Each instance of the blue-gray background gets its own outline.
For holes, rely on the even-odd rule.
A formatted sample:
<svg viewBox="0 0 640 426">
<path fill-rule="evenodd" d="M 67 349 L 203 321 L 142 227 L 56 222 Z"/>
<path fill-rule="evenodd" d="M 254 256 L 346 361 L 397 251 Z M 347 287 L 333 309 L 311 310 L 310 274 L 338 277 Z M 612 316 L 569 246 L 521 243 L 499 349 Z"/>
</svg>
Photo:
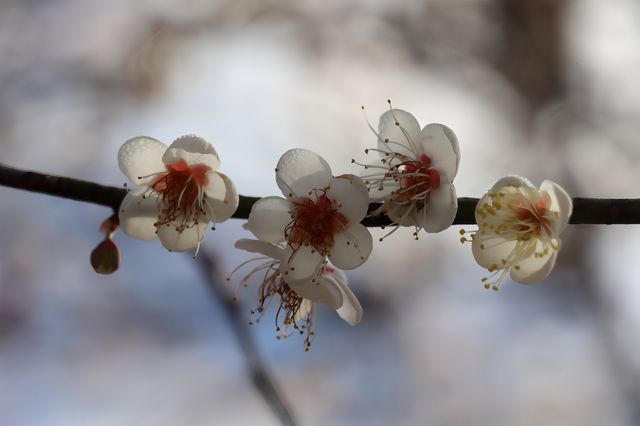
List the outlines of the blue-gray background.
<svg viewBox="0 0 640 426">
<path fill-rule="evenodd" d="M 535 182 L 553 178 L 575 196 L 639 197 L 640 130 L 640 6 L 635 0 L 552 0 L 328 1 L 299 0 L 15 1 L 0 2 L 0 161 L 10 165 L 119 185 L 126 181 L 117 168 L 117 148 L 129 137 L 146 134 L 168 142 L 180 135 L 193 132 L 213 142 L 220 154 L 223 168 L 244 195 L 271 195 L 277 192 L 272 170 L 280 154 L 293 146 L 311 149 L 326 157 L 336 173 L 356 172 L 349 159 L 365 159 L 363 149 L 376 143 L 359 109 L 364 104 L 373 123 L 386 108 L 386 98 L 417 116 L 422 125 L 441 121 L 456 131 L 463 156 L 455 183 L 460 196 L 479 196 L 502 175 L 519 172 Z M 507 283 L 499 293 L 484 291 L 479 279 L 486 273 L 474 263 L 469 247 L 458 244 L 458 227 L 415 241 L 403 230 L 375 247 L 369 262 L 348 275 L 365 308 L 362 324 L 351 328 L 330 311 L 321 311 L 317 340 L 308 354 L 299 338 L 276 341 L 270 315 L 252 332 L 303 425 L 407 424 L 456 425 L 631 425 L 640 423 L 640 226 L 570 226 L 563 236 L 564 247 L 552 276 L 537 286 Z M 238 346 L 219 307 L 211 301 L 192 259 L 118 233 L 117 241 L 124 255 L 121 269 L 112 276 L 95 275 L 87 259 L 100 238 L 97 227 L 109 212 L 104 208 L 0 187 L 0 424 L 5 425 L 272 425 L 278 422 L 249 382 Z M 240 220 L 229 220 L 207 236 L 205 246 L 228 272 L 247 256 L 232 249 L 233 240 L 247 235 Z M 240 293 L 244 309 L 256 301 L 250 288 Z"/>
</svg>

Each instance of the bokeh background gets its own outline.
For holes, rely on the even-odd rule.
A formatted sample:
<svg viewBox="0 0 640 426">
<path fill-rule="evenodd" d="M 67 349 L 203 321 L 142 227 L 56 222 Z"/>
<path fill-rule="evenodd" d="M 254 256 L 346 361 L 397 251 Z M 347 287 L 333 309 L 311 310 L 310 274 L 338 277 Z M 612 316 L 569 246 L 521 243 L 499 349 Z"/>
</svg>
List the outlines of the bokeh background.
<svg viewBox="0 0 640 426">
<path fill-rule="evenodd" d="M 14 166 L 121 186 L 125 180 L 117 168 L 116 151 L 127 138 L 145 133 L 168 143 L 181 134 L 196 133 L 216 144 L 224 169 L 244 195 L 275 195 L 273 168 L 280 154 L 292 147 L 310 148 L 327 158 L 336 173 L 355 172 L 350 158 L 365 159 L 363 149 L 376 143 L 359 108 L 363 104 L 372 123 L 386 108 L 386 98 L 415 114 L 421 123 L 444 122 L 457 133 L 463 155 L 456 184 L 459 195 L 479 197 L 498 177 L 517 172 L 538 183 L 546 177 L 562 184 L 572 195 L 587 197 L 640 197 L 640 142 L 640 4 L 635 0 L 521 0 L 357 1 L 269 0 L 27 1 L 0 1 L 0 162 Z M 499 293 L 484 290 L 480 280 L 485 272 L 474 263 L 469 247 L 458 243 L 458 227 L 413 241 L 410 231 L 401 231 L 376 246 L 370 261 L 348 276 L 364 307 L 364 320 L 352 328 L 327 309 L 321 312 L 317 339 L 307 354 L 299 337 L 277 341 L 270 316 L 249 331 L 301 425 L 637 425 L 640 418 L 640 226 L 570 226 L 563 236 L 564 246 L 553 274 L 539 285 L 527 286 L 507 282 Z M 110 214 L 105 208 L 0 187 L 0 424 L 5 425 L 276 425 L 280 422 L 251 383 L 243 354 L 219 302 L 212 298 L 198 267 L 190 257 L 166 252 L 158 242 L 140 242 L 119 233 L 116 240 L 124 254 L 121 269 L 111 276 L 96 275 L 89 266 L 89 251 L 100 241 L 99 224 Z M 229 220 L 206 238 L 205 249 L 215 258 L 222 275 L 248 256 L 231 248 L 235 239 L 248 236 L 240 220 Z M 240 309 L 247 312 L 256 300 L 255 287 L 240 292 Z"/>
</svg>

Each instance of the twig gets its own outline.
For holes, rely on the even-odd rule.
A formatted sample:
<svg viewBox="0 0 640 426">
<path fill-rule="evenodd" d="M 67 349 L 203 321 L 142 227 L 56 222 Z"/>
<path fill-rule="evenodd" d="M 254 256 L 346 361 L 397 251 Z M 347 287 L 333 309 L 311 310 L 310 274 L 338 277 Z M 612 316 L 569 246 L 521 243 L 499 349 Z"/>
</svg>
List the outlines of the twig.
<svg viewBox="0 0 640 426">
<path fill-rule="evenodd" d="M 91 182 L 70 178 L 16 169 L 0 164 L 0 185 L 96 204 L 109 207 L 116 211 L 127 192 L 125 188 L 106 186 Z M 571 224 L 640 224 L 640 199 L 619 199 L 573 198 L 574 208 L 570 221 Z M 464 225 L 476 223 L 474 213 L 478 199 L 462 197 L 457 200 L 459 205 L 454 224 Z M 233 217 L 244 219 L 248 218 L 251 208 L 258 198 L 254 197 L 240 196 L 240 204 Z M 384 214 L 375 217 L 367 218 L 362 222 L 367 226 L 382 226 L 390 224 L 390 220 Z M 370 211 L 375 210 L 380 205 L 374 203 L 370 204 Z"/>
<path fill-rule="evenodd" d="M 122 200 L 126 194 L 126 189 L 102 185 L 77 179 L 21 170 L 13 168 L 0 164 L 0 185 L 47 194 L 63 198 L 71 199 L 100 205 L 110 207 L 116 212 Z"/>
<path fill-rule="evenodd" d="M 224 281 L 220 280 L 216 268 L 215 260 L 207 252 L 201 252 L 196 263 L 199 265 L 213 298 L 221 305 L 245 357 L 253 385 L 263 397 L 271 409 L 279 418 L 284 426 L 295 425 L 292 414 L 277 385 L 271 377 L 265 363 L 252 338 L 248 329 L 246 317 L 239 309 L 239 305 L 230 299 L 224 285 Z"/>
</svg>

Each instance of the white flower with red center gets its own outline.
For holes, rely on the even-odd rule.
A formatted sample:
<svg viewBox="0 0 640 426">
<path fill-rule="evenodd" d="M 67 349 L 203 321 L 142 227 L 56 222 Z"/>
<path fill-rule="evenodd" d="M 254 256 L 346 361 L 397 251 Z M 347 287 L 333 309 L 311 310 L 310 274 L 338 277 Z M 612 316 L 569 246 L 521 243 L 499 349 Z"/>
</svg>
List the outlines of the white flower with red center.
<svg viewBox="0 0 640 426">
<path fill-rule="evenodd" d="M 453 223 L 457 210 L 457 198 L 455 189 L 452 183 L 456 175 L 460 158 L 458 142 L 454 132 L 446 126 L 435 123 L 429 124 L 421 130 L 417 120 L 411 113 L 397 109 L 391 109 L 380 116 L 378 132 L 372 129 L 378 138 L 378 147 L 364 152 L 375 151 L 380 155 L 380 159 L 368 164 L 358 164 L 365 167 L 369 173 L 362 176 L 369 188 L 372 201 L 378 201 L 384 203 L 376 213 L 384 212 L 396 226 L 387 236 L 394 232 L 400 226 L 412 226 L 416 228 L 415 237 L 422 228 L 428 232 L 439 232 L 447 228 Z"/>
<path fill-rule="evenodd" d="M 313 152 L 302 149 L 294 149 L 286 152 L 279 160 L 276 170 L 276 182 L 286 198 L 278 197 L 267 197 L 259 200 L 253 205 L 246 227 L 259 239 L 272 244 L 286 243 L 286 260 L 280 264 L 281 272 L 292 281 L 307 279 L 315 280 L 323 271 L 328 259 L 338 268 L 348 270 L 356 268 L 367 259 L 372 249 L 372 237 L 367 228 L 360 223 L 367 213 L 369 201 L 368 191 L 361 179 L 352 175 L 333 176 L 330 168 L 325 160 Z"/>
<path fill-rule="evenodd" d="M 531 284 L 542 280 L 549 275 L 554 266 L 561 243 L 559 236 L 566 226 L 572 213 L 572 200 L 563 188 L 551 181 L 545 180 L 538 189 L 525 178 L 518 176 L 508 176 L 499 180 L 476 205 L 475 216 L 479 229 L 467 240 L 464 230 L 460 231 L 462 235 L 461 242 L 471 241 L 473 254 L 478 264 L 488 270 L 492 275 L 482 279 L 486 288 L 498 289 L 509 274 L 514 281 L 526 284 Z"/>
<path fill-rule="evenodd" d="M 308 350 L 315 336 L 313 324 L 317 304 L 322 304 L 337 311 L 338 315 L 351 325 L 359 323 L 362 317 L 362 309 L 356 297 L 348 286 L 347 278 L 343 272 L 327 264 L 323 265 L 315 281 L 310 278 L 294 281 L 282 274 L 280 264 L 286 263 L 288 255 L 283 247 L 258 240 L 240 239 L 235 244 L 236 248 L 263 255 L 242 263 L 232 274 L 246 265 L 258 261 L 245 277 L 240 280 L 238 287 L 245 286 L 256 273 L 263 279 L 258 289 L 258 305 L 251 313 L 258 316 L 256 323 L 260 320 L 270 302 L 277 296 L 279 300 L 275 319 L 276 329 L 279 333 L 279 338 L 286 337 L 295 331 L 305 335 L 305 349 Z"/>
<path fill-rule="evenodd" d="M 213 146 L 200 137 L 189 135 L 180 137 L 168 147 L 158 140 L 148 137 L 137 137 L 129 140 L 123 144 L 118 153 L 119 166 L 122 172 L 138 186 L 130 190 L 123 200 L 119 212 L 120 227 L 129 235 L 145 240 L 159 238 L 164 247 L 171 251 L 185 251 L 199 247 L 209 222 L 218 223 L 226 220 L 231 217 L 238 207 L 239 197 L 234 185 L 228 177 L 216 171 L 220 168 L 219 158 Z"/>
</svg>

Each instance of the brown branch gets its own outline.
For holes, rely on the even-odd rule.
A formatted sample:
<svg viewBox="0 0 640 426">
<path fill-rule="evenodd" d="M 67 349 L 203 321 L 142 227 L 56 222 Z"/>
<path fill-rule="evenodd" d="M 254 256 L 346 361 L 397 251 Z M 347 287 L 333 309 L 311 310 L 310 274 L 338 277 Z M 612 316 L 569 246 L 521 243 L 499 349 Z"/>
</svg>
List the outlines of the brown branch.
<svg viewBox="0 0 640 426">
<path fill-rule="evenodd" d="M 0 185 L 6 186 L 19 189 L 47 194 L 63 198 L 71 199 L 100 205 L 110 207 L 116 212 L 126 192 L 126 189 L 102 185 L 77 179 L 21 170 L 13 168 L 0 164 Z"/>
<path fill-rule="evenodd" d="M 198 264 L 213 298 L 221 305 L 236 338 L 244 355 L 253 385 L 258 391 L 272 410 L 279 418 L 283 425 L 287 426 L 296 424 L 280 389 L 272 378 L 260 353 L 249 331 L 246 316 L 240 309 L 238 304 L 231 300 L 225 287 L 225 281 L 220 279 L 220 275 L 217 271 L 214 258 L 206 252 L 201 252 L 198 258 Z"/>
<path fill-rule="evenodd" d="M 102 185 L 77 179 L 21 170 L 5 166 L 0 164 L 0 185 L 30 191 L 101 205 L 117 210 L 126 193 L 126 189 Z M 574 210 L 570 220 L 570 224 L 640 224 L 640 199 L 615 199 L 573 198 Z M 476 224 L 474 213 L 478 198 L 458 198 L 459 207 L 454 223 L 460 225 Z M 259 199 L 255 197 L 240 196 L 240 204 L 233 217 L 247 220 L 253 204 Z M 363 224 L 373 227 L 389 225 L 390 221 L 385 215 L 364 219 Z M 370 210 L 377 208 L 378 204 L 370 204 Z"/>
</svg>

